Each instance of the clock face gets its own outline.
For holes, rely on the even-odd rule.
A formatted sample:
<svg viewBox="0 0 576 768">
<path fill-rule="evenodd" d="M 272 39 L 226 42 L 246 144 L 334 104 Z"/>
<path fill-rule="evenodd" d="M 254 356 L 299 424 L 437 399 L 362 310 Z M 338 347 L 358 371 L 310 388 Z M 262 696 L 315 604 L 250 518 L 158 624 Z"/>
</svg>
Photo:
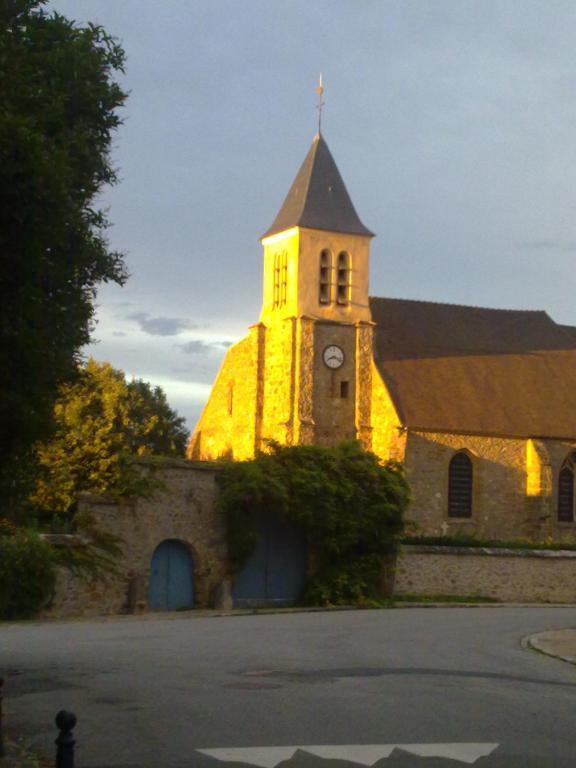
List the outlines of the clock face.
<svg viewBox="0 0 576 768">
<path fill-rule="evenodd" d="M 323 356 L 323 360 L 326 366 L 332 369 L 336 369 L 342 366 L 344 359 L 344 352 L 338 345 L 330 345 L 324 349 Z"/>
</svg>

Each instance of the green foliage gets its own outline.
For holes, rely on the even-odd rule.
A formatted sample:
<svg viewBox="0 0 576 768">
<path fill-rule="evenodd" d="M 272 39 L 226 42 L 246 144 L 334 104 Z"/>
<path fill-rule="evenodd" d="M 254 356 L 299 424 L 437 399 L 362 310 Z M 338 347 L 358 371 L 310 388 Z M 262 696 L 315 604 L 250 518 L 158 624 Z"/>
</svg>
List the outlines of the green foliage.
<svg viewBox="0 0 576 768">
<path fill-rule="evenodd" d="M 418 603 L 430 604 L 437 603 L 451 603 L 458 604 L 463 603 L 467 604 L 500 603 L 498 599 L 491 597 L 479 595 L 458 595 L 430 594 L 424 595 L 422 594 L 410 593 L 397 596 L 397 602 Z"/>
<path fill-rule="evenodd" d="M 67 514 L 73 512 L 79 494 L 83 492 L 115 494 L 120 497 L 130 495 L 143 495 L 154 489 L 153 477 L 135 469 L 133 457 L 159 453 L 169 456 L 183 456 L 187 437 L 184 421 L 171 410 L 161 389 L 140 381 L 127 382 L 123 373 L 108 364 L 89 360 L 81 370 L 76 382 L 64 385 L 55 407 L 56 431 L 51 440 L 38 445 L 37 452 L 41 473 L 30 502 L 43 513 Z"/>
<path fill-rule="evenodd" d="M 529 539 L 499 540 L 482 539 L 468 534 L 457 534 L 448 536 L 436 536 L 414 535 L 402 537 L 402 543 L 409 545 L 424 545 L 453 547 L 509 549 L 556 550 L 576 550 L 576 544 L 555 542 L 551 540 L 535 542 Z"/>
<path fill-rule="evenodd" d="M 72 532 L 82 537 L 82 543 L 75 542 L 69 546 L 53 546 L 52 556 L 54 564 L 67 569 L 83 580 L 105 579 L 118 573 L 117 560 L 122 554 L 121 538 L 100 529 L 90 514 L 80 513 L 74 516 Z"/>
<path fill-rule="evenodd" d="M 379 585 L 383 558 L 394 551 L 403 529 L 403 513 L 408 503 L 409 492 L 401 467 L 393 462 L 382 464 L 375 454 L 364 451 L 358 443 L 349 442 L 332 449 L 310 446 L 285 447 L 271 443 L 269 452 L 260 454 L 253 460 L 241 462 L 226 462 L 217 479 L 220 489 L 218 504 L 227 518 L 230 556 L 233 571 L 240 569 L 258 542 L 258 520 L 267 515 L 299 523 L 306 532 L 309 545 L 313 546 L 317 569 L 306 590 L 305 601 L 314 604 L 358 604 L 379 599 Z"/>
<path fill-rule="evenodd" d="M 38 536 L 35 532 L 21 529 L 13 535 L 0 535 L 0 618 L 7 619 L 26 618 L 32 616 L 49 601 L 53 593 L 55 581 L 55 572 L 52 547 Z"/>
<path fill-rule="evenodd" d="M 339 561 L 328 565 L 315 577 L 311 581 L 306 590 L 305 597 L 307 603 L 313 605 L 356 605 L 360 607 L 376 607 L 385 604 L 379 588 L 383 558 L 382 554 L 374 553 L 368 555 L 351 553 L 349 561 L 344 563 Z"/>
<path fill-rule="evenodd" d="M 124 52 L 102 28 L 91 24 L 82 27 L 56 13 L 42 10 L 43 0 L 12 0 L 0 4 L 0 337 L 0 497 L 3 510 L 9 510 L 12 501 L 27 494 L 25 471 L 31 464 L 33 443 L 47 436 L 52 422 L 52 409 L 60 385 L 75 378 L 80 348 L 90 340 L 96 288 L 103 281 L 124 282 L 127 276 L 121 255 L 109 249 L 105 234 L 108 224 L 105 214 L 94 204 L 101 189 L 117 179 L 109 154 L 112 137 L 121 120 L 117 112 L 127 97 L 113 77 L 123 71 Z"/>
</svg>

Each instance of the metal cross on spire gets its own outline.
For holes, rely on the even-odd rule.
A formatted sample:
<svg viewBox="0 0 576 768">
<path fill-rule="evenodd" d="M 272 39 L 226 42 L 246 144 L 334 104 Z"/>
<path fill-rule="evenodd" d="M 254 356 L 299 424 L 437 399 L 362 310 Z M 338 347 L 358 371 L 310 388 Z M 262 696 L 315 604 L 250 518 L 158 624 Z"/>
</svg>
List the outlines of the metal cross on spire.
<svg viewBox="0 0 576 768">
<path fill-rule="evenodd" d="M 321 128 L 322 110 L 324 106 L 323 96 L 324 92 L 323 79 L 322 73 L 320 73 L 319 80 L 319 85 L 315 89 L 315 91 L 318 95 L 318 101 L 317 105 L 318 113 L 318 133 L 320 136 Z"/>
</svg>

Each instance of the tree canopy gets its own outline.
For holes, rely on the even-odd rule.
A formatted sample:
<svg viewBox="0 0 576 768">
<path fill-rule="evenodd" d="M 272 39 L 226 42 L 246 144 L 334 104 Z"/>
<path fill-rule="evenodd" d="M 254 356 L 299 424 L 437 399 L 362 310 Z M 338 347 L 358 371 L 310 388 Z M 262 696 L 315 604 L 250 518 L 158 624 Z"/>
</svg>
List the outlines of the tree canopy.
<svg viewBox="0 0 576 768">
<path fill-rule="evenodd" d="M 380 583 L 383 559 L 394 551 L 404 526 L 403 515 L 409 500 L 409 491 L 401 465 L 394 462 L 382 463 L 376 455 L 363 449 L 358 442 L 346 442 L 334 448 L 311 446 L 286 447 L 271 442 L 269 452 L 261 453 L 252 460 L 238 462 L 228 461 L 216 478 L 220 488 L 218 503 L 226 518 L 232 570 L 239 570 L 255 548 L 259 538 L 258 521 L 265 515 L 292 521 L 301 525 L 314 552 L 315 572 L 307 585 L 305 599 L 312 603 L 360 603 L 381 598 Z"/>
<path fill-rule="evenodd" d="M 51 439 L 37 446 L 40 474 L 32 499 L 33 506 L 45 513 L 67 513 L 73 510 L 80 492 L 127 494 L 139 491 L 141 477 L 133 466 L 133 457 L 158 455 L 175 457 L 184 455 L 188 434 L 183 418 L 178 416 L 170 407 L 162 390 L 141 380 L 126 381 L 124 374 L 109 364 L 90 360 L 80 371 L 78 379 L 73 383 L 62 385 L 54 410 L 56 430 Z"/>
<path fill-rule="evenodd" d="M 44 0 L 10 0 L 0 5 L 0 436 L 0 489 L 4 505 L 19 467 L 25 463 L 34 442 L 48 432 L 58 387 L 75 376 L 81 347 L 88 342 L 93 323 L 95 290 L 102 281 L 124 282 L 127 276 L 122 256 L 110 249 L 104 233 L 108 224 L 105 213 L 96 206 L 96 197 L 103 187 L 118 180 L 109 156 L 112 135 L 121 122 L 118 111 L 127 96 L 113 77 L 124 70 L 124 51 L 99 25 L 80 26 L 55 12 L 43 11 Z"/>
</svg>

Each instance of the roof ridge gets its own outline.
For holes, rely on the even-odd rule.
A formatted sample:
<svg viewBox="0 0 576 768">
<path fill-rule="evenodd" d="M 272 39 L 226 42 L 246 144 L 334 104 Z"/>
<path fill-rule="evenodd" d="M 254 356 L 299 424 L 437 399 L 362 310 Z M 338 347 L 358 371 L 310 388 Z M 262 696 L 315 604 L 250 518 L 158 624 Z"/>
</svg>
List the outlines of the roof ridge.
<svg viewBox="0 0 576 768">
<path fill-rule="evenodd" d="M 369 301 L 393 301 L 417 304 L 426 304 L 438 306 L 442 306 L 457 307 L 469 309 L 480 309 L 493 312 L 522 313 L 543 314 L 550 317 L 545 309 L 528 309 L 500 308 L 486 307 L 478 305 L 467 304 L 463 304 L 452 302 L 444 302 L 428 300 L 400 298 L 401 297 L 391 297 L 369 296 Z"/>
</svg>

